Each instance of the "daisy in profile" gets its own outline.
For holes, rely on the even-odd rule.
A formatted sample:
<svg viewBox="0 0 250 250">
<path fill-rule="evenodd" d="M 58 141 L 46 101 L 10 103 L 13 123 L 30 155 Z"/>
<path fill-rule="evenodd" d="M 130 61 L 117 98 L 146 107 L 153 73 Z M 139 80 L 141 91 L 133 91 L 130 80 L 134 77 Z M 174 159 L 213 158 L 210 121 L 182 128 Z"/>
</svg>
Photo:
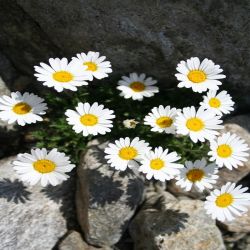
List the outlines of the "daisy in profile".
<svg viewBox="0 0 250 250">
<path fill-rule="evenodd" d="M 202 192 L 205 188 L 209 189 L 213 189 L 213 184 L 215 184 L 218 177 L 217 173 L 218 173 L 217 167 L 215 163 L 209 164 L 207 165 L 205 158 L 200 159 L 202 160 L 196 160 L 195 162 L 187 161 L 185 163 L 185 167 L 181 169 L 180 170 L 180 174 L 181 175 L 177 176 L 177 180 L 176 184 L 183 188 L 187 191 L 190 191 L 193 186 L 197 188 L 198 190 Z"/>
<path fill-rule="evenodd" d="M 219 189 L 213 190 L 210 195 L 206 198 L 205 205 L 206 213 L 210 215 L 213 219 L 217 219 L 223 222 L 226 221 L 231 221 L 235 219 L 235 216 L 240 216 L 247 212 L 248 209 L 246 208 L 250 206 L 250 193 L 244 193 L 249 189 L 246 187 L 242 189 L 242 185 L 236 186 L 236 184 L 228 182 L 223 186 Z"/>
<path fill-rule="evenodd" d="M 60 58 L 49 58 L 49 64 L 41 63 L 40 62 L 40 66 L 34 66 L 36 73 L 34 74 L 37 78 L 37 80 L 43 82 L 43 85 L 49 87 L 53 87 L 56 91 L 61 92 L 65 89 L 71 90 L 72 91 L 76 91 L 78 86 L 88 85 L 87 80 L 91 80 L 91 77 L 78 67 L 80 66 L 71 60 L 70 64 L 66 58 L 58 59 Z"/>
<path fill-rule="evenodd" d="M 234 101 L 233 103 L 231 96 L 226 92 L 228 91 L 222 91 L 217 94 L 216 91 L 212 90 L 210 90 L 205 97 L 204 95 L 203 98 L 203 102 L 200 103 L 201 107 L 213 111 L 217 114 L 220 115 L 224 114 L 228 114 L 235 109 L 233 107 L 234 105 Z"/>
<path fill-rule="evenodd" d="M 207 154 L 211 156 L 209 161 L 216 161 L 216 163 L 219 167 L 223 167 L 224 166 L 231 170 L 238 167 L 243 165 L 243 162 L 246 162 L 249 155 L 248 150 L 249 152 L 249 148 L 245 141 L 239 137 L 235 134 L 231 134 L 229 131 L 228 133 L 224 133 L 214 140 L 213 139 L 210 143 L 210 149 L 211 151 Z"/>
<path fill-rule="evenodd" d="M 60 152 L 55 148 L 50 151 L 48 151 L 44 148 L 41 149 L 32 149 L 30 154 L 26 153 L 22 154 L 18 154 L 16 161 L 13 161 L 14 169 L 22 181 L 27 182 L 31 185 L 36 185 L 39 181 L 43 187 L 49 184 L 54 186 L 59 184 L 63 181 L 70 177 L 64 173 L 69 172 L 76 166 L 70 163 L 69 157 L 65 156 L 65 154 Z"/>
<path fill-rule="evenodd" d="M 182 166 L 184 165 L 176 163 L 180 158 L 175 151 L 170 153 L 167 148 L 165 151 L 162 147 L 158 147 L 153 151 L 151 151 L 145 152 L 141 161 L 141 165 L 139 169 L 139 171 L 145 174 L 146 174 L 146 178 L 149 180 L 153 177 L 154 179 L 159 180 L 163 182 L 167 180 L 173 179 L 174 177 L 180 173 L 180 169 L 184 167 Z"/>
<path fill-rule="evenodd" d="M 121 91 L 120 96 L 122 96 L 126 99 L 131 98 L 134 100 L 137 100 L 142 101 L 144 97 L 152 97 L 154 94 L 159 92 L 159 88 L 157 86 L 153 86 L 158 82 L 150 77 L 146 77 L 146 75 L 144 74 L 130 73 L 129 77 L 125 76 L 122 76 L 122 78 L 118 83 L 119 86 L 116 88 Z"/>
<path fill-rule="evenodd" d="M 218 116 L 213 112 L 209 110 L 205 110 L 201 107 L 196 111 L 194 107 L 193 106 L 191 107 L 183 108 L 183 111 L 178 113 L 175 124 L 177 128 L 177 134 L 188 135 L 189 135 L 192 141 L 196 143 L 198 141 L 204 142 L 206 140 L 204 139 L 210 140 L 214 139 L 214 137 L 218 134 L 217 129 L 221 129 L 224 127 L 221 125 L 222 121 L 219 116 Z"/>
<path fill-rule="evenodd" d="M 67 119 L 68 124 L 73 125 L 73 130 L 77 133 L 82 133 L 83 136 L 94 135 L 100 134 L 103 135 L 110 131 L 113 126 L 112 121 L 113 118 L 115 118 L 114 111 L 106 108 L 105 109 L 103 104 L 100 105 L 96 102 L 91 105 L 88 103 L 81 103 L 81 102 L 77 104 L 76 110 L 69 110 L 71 109 L 66 110 L 65 115 L 67 116 L 66 121 Z"/>
<path fill-rule="evenodd" d="M 105 56 L 100 56 L 100 52 L 94 52 L 90 51 L 86 54 L 84 53 L 80 53 L 75 56 L 77 57 L 73 57 L 72 60 L 75 63 L 81 68 L 81 70 L 88 74 L 92 81 L 94 76 L 97 79 L 101 79 L 109 76 L 107 75 L 112 72 L 111 65 L 110 61 L 106 61 L 105 62 L 106 58 Z"/>
<path fill-rule="evenodd" d="M 180 111 L 175 108 L 170 108 L 170 106 L 167 106 L 165 107 L 161 105 L 158 107 L 154 107 L 151 111 L 144 119 L 144 124 L 147 125 L 151 126 L 151 131 L 163 133 L 161 132 L 164 132 L 168 134 L 175 134 L 176 127 L 175 126 L 174 121 L 175 123 L 175 118 L 177 115 L 177 111 Z"/>
<path fill-rule="evenodd" d="M 127 119 L 123 121 L 123 124 L 125 128 L 132 129 L 136 127 L 136 126 L 139 122 L 134 119 Z"/>
<path fill-rule="evenodd" d="M 141 140 L 137 137 L 131 140 L 131 139 L 127 137 L 125 138 L 119 138 L 121 139 L 115 141 L 115 143 L 109 143 L 107 147 L 105 149 L 105 154 L 106 154 L 105 158 L 109 164 L 117 170 L 121 170 L 122 171 L 126 170 L 127 167 L 133 168 L 134 167 L 139 167 L 138 163 L 141 159 L 144 153 L 151 149 L 148 143 L 147 143 L 143 140 Z"/>
<path fill-rule="evenodd" d="M 215 65 L 214 62 L 206 58 L 201 62 L 199 58 L 195 57 L 192 57 L 186 61 L 182 61 L 178 64 L 176 69 L 179 73 L 175 74 L 176 78 L 181 82 L 178 85 L 179 88 L 184 88 L 182 87 L 191 88 L 194 92 L 198 92 L 200 93 L 208 90 L 217 90 L 220 88 L 217 86 L 222 84 L 220 80 L 226 77 L 225 75 L 221 74 L 222 70 L 219 65 Z"/>
<path fill-rule="evenodd" d="M 0 99 L 0 119 L 1 119 L 8 122 L 8 124 L 13 124 L 11 123 L 17 122 L 17 124 L 23 126 L 26 124 L 36 123 L 37 121 L 41 121 L 44 119 L 40 116 L 45 114 L 47 109 L 47 105 L 48 104 L 44 103 L 44 99 L 39 97 L 36 95 L 32 93 L 25 92 L 23 95 L 19 92 L 13 92 L 12 91 L 11 96 L 3 95 Z"/>
</svg>

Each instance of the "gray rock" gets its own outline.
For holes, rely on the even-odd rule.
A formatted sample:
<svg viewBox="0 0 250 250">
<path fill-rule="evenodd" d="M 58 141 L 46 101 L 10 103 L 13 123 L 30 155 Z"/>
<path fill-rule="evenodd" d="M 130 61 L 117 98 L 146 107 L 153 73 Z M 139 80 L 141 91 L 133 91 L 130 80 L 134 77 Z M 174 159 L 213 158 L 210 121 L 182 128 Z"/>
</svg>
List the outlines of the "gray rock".
<svg viewBox="0 0 250 250">
<path fill-rule="evenodd" d="M 52 249 L 63 235 L 67 232 L 67 227 L 72 227 L 73 219 L 75 214 L 73 209 L 74 199 L 73 201 L 74 191 L 73 178 L 56 187 L 41 188 L 40 186 L 28 187 L 16 178 L 18 177 L 13 170 L 11 163 L 16 157 L 10 157 L 0 161 L 0 215 L 1 219 L 0 228 L 0 250 L 24 250 L 33 249 L 37 250 Z"/>
<path fill-rule="evenodd" d="M 10 91 L 7 87 L 1 76 L 0 77 L 0 96 L 5 95 L 9 95 L 10 93 Z"/>
<path fill-rule="evenodd" d="M 247 114 L 239 115 L 231 117 L 227 119 L 226 119 L 225 123 L 230 124 L 236 124 L 240 126 L 249 132 L 250 132 L 250 113 Z"/>
<path fill-rule="evenodd" d="M 104 159 L 104 153 L 103 151 L 107 143 L 101 143 L 97 140 L 94 140 L 88 145 L 86 153 L 84 154 L 78 167 L 78 180 L 76 200 L 78 217 L 78 220 L 84 234 L 86 241 L 90 244 L 98 246 L 112 245 L 118 242 L 128 225 L 129 221 L 134 214 L 137 207 L 141 203 L 143 192 L 143 182 L 133 171 L 129 170 L 122 172 L 116 171 L 108 165 Z"/>
<path fill-rule="evenodd" d="M 59 245 L 59 250 L 111 250 L 111 248 L 110 247 L 98 248 L 89 245 L 85 242 L 83 241 L 82 237 L 79 232 L 75 231 L 71 231 L 63 240 Z"/>
<path fill-rule="evenodd" d="M 130 233 L 135 243 L 135 249 L 152 250 L 192 250 L 224 250 L 225 248 L 219 229 L 216 227 L 215 222 L 206 215 L 203 206 L 203 202 L 195 200 L 181 200 L 179 201 L 167 192 L 163 192 L 162 194 L 156 194 L 156 197 L 151 196 L 151 200 L 147 201 L 141 210 L 134 219 L 130 225 Z"/>
<path fill-rule="evenodd" d="M 185 0 L 177 1 L 156 1 L 152 3 L 152 0 L 139 1 L 107 0 L 102 3 L 94 0 L 59 1 L 51 0 L 46 1 L 38 0 L 34 2 L 25 0 L 9 1 L 1 0 L 0 19 L 1 24 L 0 31 L 0 47 L 17 69 L 32 77 L 33 65 L 41 61 L 46 61 L 49 56 L 59 56 L 64 55 L 70 57 L 74 54 L 83 50 L 96 50 L 107 56 L 112 63 L 117 74 L 134 71 L 143 72 L 154 76 L 161 80 L 164 87 L 176 86 L 176 80 L 174 76 L 176 65 L 180 60 L 188 58 L 192 56 L 209 57 L 224 68 L 228 78 L 224 81 L 228 88 L 235 90 L 232 94 L 242 97 L 238 100 L 249 104 L 248 92 L 250 88 L 249 81 L 249 49 L 250 37 L 248 36 L 249 24 L 247 20 L 250 4 L 248 0 L 236 1 L 221 0 L 219 1 L 209 0 L 205 3 L 198 0 L 189 1 Z"/>
<path fill-rule="evenodd" d="M 222 226 L 222 227 L 231 232 L 244 233 L 249 233 L 250 231 L 250 211 L 248 210 L 249 211 L 245 214 L 239 217 L 238 217 L 234 220 L 230 222 L 226 222 L 220 223 Z"/>
<path fill-rule="evenodd" d="M 179 197 L 184 196 L 189 197 L 195 199 L 204 199 L 206 196 L 206 194 L 198 191 L 193 187 L 190 191 L 185 191 L 185 189 L 182 189 L 180 186 L 176 185 L 176 180 L 169 180 L 167 184 L 167 191 L 170 192 L 179 198 Z"/>
</svg>

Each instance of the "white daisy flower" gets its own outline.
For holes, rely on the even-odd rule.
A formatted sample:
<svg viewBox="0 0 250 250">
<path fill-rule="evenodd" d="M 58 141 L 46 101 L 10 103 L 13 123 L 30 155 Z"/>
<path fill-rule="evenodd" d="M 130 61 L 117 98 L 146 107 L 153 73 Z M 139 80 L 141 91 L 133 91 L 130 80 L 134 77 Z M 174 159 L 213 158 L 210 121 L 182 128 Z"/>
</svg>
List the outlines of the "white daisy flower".
<svg viewBox="0 0 250 250">
<path fill-rule="evenodd" d="M 68 157 L 63 153 L 58 152 L 55 148 L 48 152 L 45 148 L 40 149 L 32 149 L 30 154 L 26 153 L 22 154 L 18 154 L 16 161 L 13 161 L 14 169 L 17 173 L 22 181 L 27 182 L 31 185 L 35 185 L 40 181 L 42 186 L 46 186 L 50 184 L 54 186 L 59 184 L 63 181 L 70 177 L 64 173 L 69 172 L 76 166 L 71 163 Z"/>
<path fill-rule="evenodd" d="M 218 173 L 217 167 L 216 164 L 212 163 L 207 165 L 205 158 L 200 159 L 202 160 L 196 160 L 195 162 L 187 161 L 185 163 L 185 167 L 180 170 L 180 175 L 175 179 L 179 180 L 175 183 L 185 189 L 186 191 L 190 191 L 193 186 L 197 187 L 199 191 L 201 191 L 202 192 L 205 188 L 210 189 L 214 188 L 212 184 L 215 184 L 218 177 L 217 173 Z"/>
<path fill-rule="evenodd" d="M 217 129 L 222 129 L 223 127 L 224 126 L 220 125 L 222 122 L 222 120 L 220 120 L 220 116 L 215 116 L 217 115 L 213 112 L 209 110 L 205 110 L 201 107 L 196 111 L 194 107 L 193 106 L 191 107 L 183 108 L 183 112 L 179 112 L 177 118 L 176 116 L 176 120 L 175 124 L 177 128 L 177 134 L 188 135 L 189 135 L 192 141 L 196 143 L 198 141 L 204 142 L 206 140 L 204 139 L 210 140 L 214 139 L 214 137 L 218 134 Z"/>
<path fill-rule="evenodd" d="M 224 166 L 231 170 L 238 167 L 243 165 L 243 162 L 246 162 L 249 155 L 250 154 L 246 152 L 250 149 L 249 148 L 245 141 L 239 137 L 235 134 L 231 134 L 229 131 L 228 133 L 224 133 L 222 134 L 214 140 L 213 139 L 210 143 L 210 147 L 211 151 L 207 154 L 211 156 L 209 161 L 216 161 L 216 163 L 219 167 L 223 167 Z"/>
<path fill-rule="evenodd" d="M 139 75 L 136 73 L 130 73 L 129 77 L 125 76 L 122 76 L 122 80 L 119 81 L 117 89 L 121 91 L 120 96 L 122 96 L 126 99 L 131 98 L 134 100 L 137 100 L 142 101 L 144 97 L 150 97 L 159 92 L 159 88 L 155 86 L 154 85 L 158 82 L 150 77 L 147 77 L 147 79 L 145 74 L 141 74 Z"/>
<path fill-rule="evenodd" d="M 107 147 L 105 149 L 106 156 L 104 157 L 106 158 L 108 163 L 117 170 L 121 170 L 122 171 L 126 170 L 127 167 L 131 168 L 139 166 L 137 162 L 141 160 L 143 154 L 152 148 L 150 146 L 149 148 L 149 143 L 147 143 L 143 140 L 141 140 L 137 137 L 132 140 L 129 140 L 131 139 L 127 137 L 125 138 L 119 138 L 121 139 L 115 141 L 115 143 L 109 143 Z"/>
<path fill-rule="evenodd" d="M 127 119 L 123 121 L 124 128 L 125 127 L 129 129 L 135 128 L 138 123 L 139 122 L 134 119 Z"/>
<path fill-rule="evenodd" d="M 199 93 L 209 90 L 207 89 L 216 90 L 220 88 L 217 86 L 223 84 L 218 80 L 227 77 L 223 74 L 219 74 L 223 71 L 219 65 L 215 65 L 213 61 L 209 60 L 206 58 L 200 63 L 200 59 L 196 57 L 192 57 L 186 61 L 182 61 L 178 64 L 176 70 L 181 73 L 175 74 L 176 78 L 181 82 L 178 85 L 179 88 L 184 88 L 182 87 L 191 88 L 195 92 L 199 92 Z"/>
<path fill-rule="evenodd" d="M 103 104 L 100 105 L 96 102 L 91 105 L 88 103 L 83 103 L 79 102 L 76 108 L 76 112 L 75 110 L 69 110 L 71 109 L 66 110 L 65 114 L 67 117 L 68 124 L 73 125 L 73 130 L 77 133 L 81 133 L 84 135 L 82 136 L 95 135 L 99 134 L 103 135 L 110 131 L 113 126 L 112 121 L 113 118 L 115 118 L 114 111 L 106 108 L 105 109 Z"/>
<path fill-rule="evenodd" d="M 179 110 L 175 108 L 170 108 L 170 106 L 163 107 L 161 104 L 159 107 L 154 107 L 151 111 L 144 119 L 144 124 L 147 125 L 152 126 L 151 131 L 158 132 L 164 132 L 168 134 L 175 134 L 176 127 L 174 121 L 175 123 L 175 117 L 177 116 L 177 112 L 181 110 Z"/>
<path fill-rule="evenodd" d="M 37 77 L 37 80 L 43 82 L 43 86 L 53 87 L 56 91 L 61 92 L 65 89 L 68 89 L 72 91 L 77 91 L 77 87 L 89 84 L 85 80 L 91 80 L 91 77 L 84 71 L 79 68 L 79 65 L 72 61 L 69 64 L 67 58 L 58 59 L 60 58 L 49 58 L 49 65 L 44 63 L 40 63 L 41 66 L 34 66 L 34 68 L 37 73 L 33 74 Z"/>
<path fill-rule="evenodd" d="M 176 152 L 173 152 L 169 153 L 168 149 L 163 150 L 163 148 L 162 147 L 158 147 L 153 151 L 151 151 L 145 152 L 141 161 L 142 166 L 141 164 L 139 171 L 144 173 L 145 174 L 147 179 L 151 179 L 152 177 L 157 180 L 159 180 L 163 182 L 167 180 L 173 179 L 174 177 L 180 173 L 180 169 L 184 166 L 175 162 L 182 158 L 178 156 Z"/>
<path fill-rule="evenodd" d="M 73 57 L 72 60 L 74 62 L 80 67 L 82 71 L 84 71 L 89 75 L 91 80 L 93 80 L 93 77 L 100 79 L 107 77 L 108 77 L 108 73 L 112 73 L 111 64 L 109 61 L 105 61 L 106 57 L 104 56 L 100 56 L 100 52 L 94 52 L 90 51 L 86 54 L 84 53 L 80 53 L 75 56 L 77 57 Z"/>
<path fill-rule="evenodd" d="M 235 109 L 233 107 L 234 103 L 231 97 L 227 92 L 228 91 L 222 91 L 217 94 L 216 91 L 212 90 L 210 90 L 205 97 L 204 95 L 203 98 L 203 102 L 200 103 L 201 107 L 213 111 L 217 114 L 220 115 L 224 114 L 228 114 Z"/>
<path fill-rule="evenodd" d="M 0 99 L 0 117 L 3 121 L 7 121 L 9 125 L 10 124 L 16 122 L 20 125 L 23 126 L 26 124 L 36 123 L 37 121 L 41 121 L 43 120 L 41 116 L 39 115 L 43 115 L 47 112 L 44 111 L 47 110 L 47 105 L 48 104 L 44 103 L 44 99 L 39 97 L 36 95 L 32 93 L 25 92 L 23 95 L 19 92 L 12 92 L 10 97 L 5 95 L 3 95 Z"/>
<path fill-rule="evenodd" d="M 206 213 L 212 216 L 213 219 L 217 219 L 221 221 L 231 221 L 235 219 L 235 216 L 240 216 L 248 211 L 247 207 L 250 206 L 250 193 L 244 193 L 249 189 L 246 187 L 242 189 L 242 185 L 236 186 L 236 184 L 229 182 L 222 186 L 220 190 L 217 189 L 212 191 L 208 197 L 206 197 L 205 205 Z"/>
</svg>

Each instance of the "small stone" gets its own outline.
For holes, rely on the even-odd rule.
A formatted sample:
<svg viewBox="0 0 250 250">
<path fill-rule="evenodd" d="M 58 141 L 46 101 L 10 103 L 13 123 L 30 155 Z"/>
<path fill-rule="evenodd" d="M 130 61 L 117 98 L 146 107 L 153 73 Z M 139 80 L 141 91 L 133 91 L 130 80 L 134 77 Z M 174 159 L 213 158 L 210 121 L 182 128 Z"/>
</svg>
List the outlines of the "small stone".
<svg viewBox="0 0 250 250">
<path fill-rule="evenodd" d="M 84 234 L 86 240 L 89 244 L 99 246 L 110 246 L 117 243 L 126 229 L 130 220 L 138 206 L 141 203 L 143 194 L 143 182 L 133 171 L 129 169 L 123 172 L 117 171 L 110 167 L 104 158 L 104 149 L 108 143 L 100 143 L 97 139 L 88 144 L 87 151 L 83 156 L 78 167 L 78 177 L 76 201 L 77 206 L 78 220 Z"/>
<path fill-rule="evenodd" d="M 223 222 L 219 222 L 220 225 L 225 229 L 231 232 L 244 233 L 249 233 L 250 231 L 250 210 L 248 210 L 248 212 L 243 215 L 238 217 L 234 220 L 230 222 L 228 221 L 221 223 Z"/>
<path fill-rule="evenodd" d="M 74 209 L 74 198 L 74 178 L 72 178 L 60 185 L 55 187 L 48 186 L 45 189 L 38 185 L 34 186 L 27 186 L 18 179 L 11 163 L 17 157 L 10 157 L 0 160 L 0 215 L 1 219 L 0 228 L 0 248 L 8 250 L 22 250 L 33 249 L 37 250 L 52 249 L 63 235 L 67 232 L 67 227 L 71 227 L 75 223 L 74 218 L 75 213 Z"/>
<path fill-rule="evenodd" d="M 196 250 L 225 250 L 225 248 L 220 231 L 216 226 L 214 221 L 205 213 L 202 201 L 194 200 L 178 200 L 174 198 L 166 192 L 164 192 L 160 195 L 156 193 L 155 204 L 152 204 L 152 197 L 149 206 L 147 200 L 141 211 L 137 215 L 130 225 L 130 234 L 134 240 L 135 244 L 135 249 L 152 250 L 152 249 L 157 250 L 185 250 L 189 249 Z"/>
<path fill-rule="evenodd" d="M 79 232 L 75 231 L 71 231 L 63 240 L 60 244 L 59 246 L 59 250 L 111 250 L 111 248 L 109 247 L 97 248 L 93 246 L 88 245 L 82 238 L 81 234 Z"/>
</svg>

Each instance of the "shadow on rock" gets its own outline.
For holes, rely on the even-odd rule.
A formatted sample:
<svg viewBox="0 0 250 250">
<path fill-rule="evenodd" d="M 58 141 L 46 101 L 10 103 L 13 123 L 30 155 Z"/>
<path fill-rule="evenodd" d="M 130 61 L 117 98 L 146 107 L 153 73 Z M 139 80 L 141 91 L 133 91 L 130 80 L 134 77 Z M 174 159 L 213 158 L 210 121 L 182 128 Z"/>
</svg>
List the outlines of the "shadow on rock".
<svg viewBox="0 0 250 250">
<path fill-rule="evenodd" d="M 157 235 L 160 234 L 165 234 L 170 235 L 173 233 L 177 233 L 184 229 L 185 229 L 185 224 L 188 220 L 189 215 L 186 213 L 179 212 L 179 210 L 166 209 L 168 210 L 162 212 L 160 216 L 155 216 L 154 221 L 155 219 L 155 223 L 152 223 L 152 227 L 154 231 Z M 168 218 L 167 221 L 168 219 L 167 223 L 159 223 L 165 218 Z M 156 225 L 158 226 L 153 226 Z"/>
<path fill-rule="evenodd" d="M 140 190 L 139 192 L 143 193 L 144 188 L 143 183 L 141 180 L 135 179 L 129 179 L 128 182 L 126 193 L 127 197 L 128 197 L 126 201 L 126 205 L 128 205 L 132 210 L 137 208 L 136 207 L 141 203 L 142 198 L 134 195 L 135 190 Z"/>
<path fill-rule="evenodd" d="M 110 204 L 114 202 L 117 202 L 124 192 L 124 190 L 122 190 L 122 184 L 119 180 L 114 180 L 112 177 L 103 175 L 102 173 L 95 169 L 90 169 L 92 170 L 87 169 L 89 170 L 85 170 L 90 179 L 89 182 L 93 184 L 94 185 L 89 185 L 89 193 L 91 194 L 89 198 L 90 200 L 90 204 L 94 204 L 98 206 L 105 206 L 106 204 Z"/>
<path fill-rule="evenodd" d="M 42 189 L 41 192 L 43 193 L 50 199 L 57 203 L 61 203 L 60 210 L 67 223 L 67 228 L 70 230 L 79 230 L 79 226 L 77 222 L 76 215 L 75 198 L 75 194 L 76 186 L 75 179 L 76 173 L 74 172 L 69 174 L 71 175 L 70 176 L 68 180 L 57 186 L 49 186 Z"/>
<path fill-rule="evenodd" d="M 99 162 L 101 165 L 102 166 L 103 164 L 107 164 L 107 160 L 105 159 L 105 155 L 104 150 L 100 148 L 96 145 L 92 145 L 88 146 L 87 150 L 91 151 L 90 156 L 94 157 L 98 163 Z"/>
<path fill-rule="evenodd" d="M 4 178 L 4 179 L 0 181 L 0 198 L 4 198 L 9 202 L 13 202 L 17 204 L 20 203 L 24 203 L 28 200 L 30 200 L 29 197 L 31 193 L 30 192 L 25 189 L 27 189 L 21 181 L 17 180 L 11 181 L 10 179 L 6 178 Z"/>
</svg>

